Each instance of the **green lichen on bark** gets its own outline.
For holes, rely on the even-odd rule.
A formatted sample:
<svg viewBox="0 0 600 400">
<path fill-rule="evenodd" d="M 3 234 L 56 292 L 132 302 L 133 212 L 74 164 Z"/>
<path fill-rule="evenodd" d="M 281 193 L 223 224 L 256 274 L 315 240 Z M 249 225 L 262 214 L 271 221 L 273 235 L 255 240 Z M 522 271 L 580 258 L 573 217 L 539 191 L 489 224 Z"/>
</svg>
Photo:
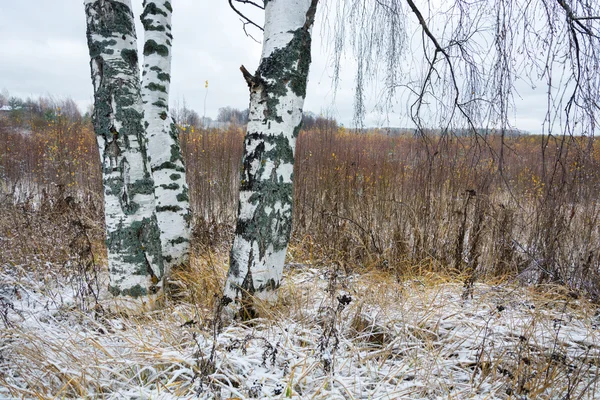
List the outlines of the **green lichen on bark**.
<svg viewBox="0 0 600 400">
<path fill-rule="evenodd" d="M 158 107 L 161 107 L 166 108 L 167 106 L 166 102 L 163 101 L 163 100 L 159 100 L 151 104 L 156 106 Z"/>
<path fill-rule="evenodd" d="M 150 39 L 145 42 L 143 52 L 144 56 L 147 56 L 152 54 L 155 53 L 159 54 L 160 56 L 167 57 L 169 54 L 169 49 L 166 45 L 159 44 L 154 40 Z"/>
<path fill-rule="evenodd" d="M 277 165 L 284 163 L 294 165 L 294 151 L 288 138 L 283 134 L 275 135 L 248 131 L 245 141 L 245 147 L 240 190 L 254 193 L 248 201 L 258 207 L 250 221 L 239 220 L 235 232 L 251 242 L 255 241 L 259 243 L 259 257 L 263 259 L 267 244 L 272 245 L 275 252 L 284 249 L 287 245 L 291 231 L 291 220 L 293 197 L 293 183 L 285 183 L 274 177 L 268 180 L 261 180 L 267 160 Z M 261 86 L 260 97 L 266 104 L 264 120 L 267 125 L 269 121 L 282 122 L 283 118 L 278 113 L 277 107 L 280 98 L 287 95 L 289 89 L 299 97 L 305 98 L 310 58 L 311 37 L 307 29 L 301 28 L 294 32 L 293 37 L 287 46 L 274 50 L 269 57 L 263 58 L 254 78 Z M 260 160 L 260 167 L 255 174 L 250 174 L 252 162 Z M 266 210 L 275 210 L 277 205 L 290 207 L 282 211 L 267 213 Z M 300 124 L 294 128 L 293 137 L 297 137 L 300 127 Z M 246 149 L 251 148 L 254 141 L 258 142 L 251 154 Z M 271 220 L 277 220 L 274 231 Z M 266 150 L 268 144 L 271 150 Z"/>
<path fill-rule="evenodd" d="M 144 76 L 142 92 L 148 135 L 150 139 L 148 150 L 151 157 L 151 168 L 155 179 L 156 201 L 156 215 L 162 234 L 161 238 L 166 270 L 182 264 L 188 264 L 189 248 L 186 244 L 173 245 L 172 239 L 178 237 L 189 237 L 190 232 L 187 217 L 189 213 L 189 202 L 186 195 L 185 170 L 177 136 L 172 135 L 168 111 L 171 63 L 171 22 L 172 7 L 170 3 L 163 0 L 152 1 L 146 0 L 142 20 L 145 29 L 144 60 Z"/>
<path fill-rule="evenodd" d="M 130 194 L 131 192 L 132 197 L 138 194 L 152 195 L 154 192 L 154 183 L 151 177 L 147 176 L 144 178 L 140 179 L 128 184 L 128 190 Z"/>
<path fill-rule="evenodd" d="M 170 74 L 166 73 L 163 73 L 161 72 L 157 74 L 158 79 L 162 81 L 166 81 L 170 82 Z"/>
<path fill-rule="evenodd" d="M 264 258 L 268 246 L 271 245 L 274 251 L 285 250 L 290 237 L 292 227 L 291 214 L 292 216 L 293 187 L 292 183 L 286 183 L 278 182 L 274 181 L 255 181 L 249 185 L 253 189 L 246 189 L 242 188 L 242 190 L 251 190 L 253 193 L 248 202 L 257 206 L 252 219 L 245 221 L 238 221 L 236 228 L 236 233 L 248 241 L 258 243 L 259 253 L 259 258 Z M 289 206 L 289 208 L 275 211 L 277 206 Z M 271 221 L 276 221 L 275 225 Z"/>
<path fill-rule="evenodd" d="M 166 17 L 167 16 L 166 12 L 162 10 L 157 6 L 155 1 L 145 1 L 144 4 L 144 12 L 143 12 L 141 17 L 143 18 L 150 14 L 155 15 L 162 15 Z M 168 10 L 172 12 L 172 8 L 167 8 Z"/>
<path fill-rule="evenodd" d="M 110 47 L 118 43 L 113 39 L 109 39 L 111 40 L 93 41 L 90 44 L 88 41 L 89 47 L 89 51 L 91 58 L 95 58 L 102 54 L 106 54 L 110 55 L 114 54 L 114 50 Z"/>
<path fill-rule="evenodd" d="M 175 205 L 168 205 L 166 206 L 157 206 L 156 209 L 157 212 L 163 212 L 167 211 L 176 212 L 180 211 L 183 209 L 179 206 Z"/>
<path fill-rule="evenodd" d="M 176 198 L 178 202 L 189 202 L 189 199 L 188 190 L 187 186 L 184 186 L 181 192 L 177 194 Z"/>
<path fill-rule="evenodd" d="M 122 260 L 137 267 L 133 272 L 134 275 L 140 275 L 144 276 L 150 273 L 148 270 L 148 257 L 157 260 L 162 258 L 160 246 L 160 235 L 155 217 L 145 218 L 140 221 L 135 221 L 128 225 L 121 224 L 118 230 L 108 233 L 107 238 L 107 246 L 110 248 L 118 248 L 123 255 Z M 160 272 L 162 276 L 162 264 L 160 264 L 161 268 Z"/>
<path fill-rule="evenodd" d="M 159 91 L 165 93 L 167 92 L 166 89 L 167 88 L 163 85 L 157 84 L 153 82 L 150 82 L 149 84 L 145 86 L 148 90 L 155 91 Z"/>
<path fill-rule="evenodd" d="M 135 50 L 124 49 L 120 52 L 122 57 L 130 66 L 132 68 L 135 66 L 137 69 L 138 62 L 138 58 L 137 51 Z"/>
<path fill-rule="evenodd" d="M 180 237 L 173 240 L 172 241 L 173 244 L 178 244 L 182 243 L 189 242 L 189 240 L 183 237 Z"/>
<path fill-rule="evenodd" d="M 151 18 L 147 18 L 151 15 L 161 15 L 167 17 L 167 13 L 159 8 L 153 0 L 149 2 L 144 2 L 144 10 L 140 17 L 142 23 L 145 31 L 158 31 L 163 32 L 166 30 L 165 26 L 159 24 L 157 25 L 153 25 L 154 20 Z M 165 3 L 165 8 L 171 12 L 173 10 L 170 8 Z"/>
<path fill-rule="evenodd" d="M 167 185 L 165 184 L 160 185 L 161 188 L 168 190 L 178 190 L 180 187 L 181 186 L 176 183 L 172 183 Z"/>
<path fill-rule="evenodd" d="M 302 120 L 294 129 L 293 133 L 293 137 L 296 138 L 298 137 L 302 127 Z"/>
<path fill-rule="evenodd" d="M 173 118 L 172 117 L 171 121 L 169 133 L 170 137 L 174 140 L 174 142 L 180 149 L 179 133 L 179 129 Z"/>
<path fill-rule="evenodd" d="M 164 169 L 170 169 L 174 170 L 178 172 L 185 173 L 185 168 L 177 165 L 173 162 L 167 161 L 157 166 L 152 168 L 152 172 L 158 171 Z"/>
<path fill-rule="evenodd" d="M 142 19 L 142 24 L 143 22 L 144 28 L 148 31 L 159 31 L 163 32 L 165 31 L 165 27 L 161 25 L 153 25 L 151 24 L 152 20 L 148 19 Z"/>
<path fill-rule="evenodd" d="M 176 143 L 171 146 L 170 153 L 171 151 L 170 157 L 170 161 L 173 162 L 181 161 L 183 164 L 183 159 L 178 141 Z"/>
<path fill-rule="evenodd" d="M 281 122 L 282 120 L 281 116 L 277 115 L 276 107 L 279 103 L 279 98 L 286 95 L 288 90 L 291 89 L 293 93 L 300 97 L 305 98 L 306 92 L 307 78 L 311 60 L 310 50 L 311 44 L 311 36 L 309 31 L 303 27 L 294 31 L 292 40 L 284 47 L 275 49 L 270 56 L 262 59 L 258 69 L 255 75 L 255 80 L 263 86 L 263 100 L 267 103 L 265 119 Z"/>
<path fill-rule="evenodd" d="M 102 1 L 96 1 L 85 6 L 91 9 L 86 11 L 87 16 L 93 11 L 97 17 L 88 23 L 88 32 L 92 31 L 97 34 L 104 37 L 109 37 L 115 34 L 132 35 L 135 37 L 135 26 L 132 18 L 125 18 L 122 16 L 133 15 L 131 9 L 125 4 L 121 2 L 112 0 L 106 0 Z"/>
</svg>

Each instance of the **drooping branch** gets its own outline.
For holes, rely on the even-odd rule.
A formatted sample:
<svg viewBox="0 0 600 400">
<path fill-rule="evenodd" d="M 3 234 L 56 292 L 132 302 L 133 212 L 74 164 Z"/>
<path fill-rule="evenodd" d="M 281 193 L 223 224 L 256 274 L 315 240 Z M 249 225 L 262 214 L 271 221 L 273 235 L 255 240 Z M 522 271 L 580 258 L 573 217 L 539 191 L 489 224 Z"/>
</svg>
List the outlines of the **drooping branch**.
<svg viewBox="0 0 600 400">
<path fill-rule="evenodd" d="M 463 107 L 459 101 L 460 91 L 455 72 L 453 63 L 448 52 L 444 49 L 428 27 L 428 25 L 420 11 L 412 0 L 406 0 L 413 13 L 415 14 L 424 33 L 430 40 L 436 49 L 432 60 L 429 61 L 429 69 L 425 80 L 422 85 L 422 89 L 415 104 L 418 103 L 417 112 L 417 117 L 421 107 L 425 93 L 425 89 L 428 84 L 435 69 L 435 64 L 438 53 L 443 55 L 447 63 L 450 73 L 451 80 L 455 91 L 454 106 L 457 107 L 463 116 L 467 121 L 474 134 L 478 134 L 475 126 L 470 115 Z"/>
<path fill-rule="evenodd" d="M 384 87 L 386 94 L 379 99 L 391 106 L 395 89 L 401 88 L 409 98 L 409 116 L 417 126 L 434 123 L 433 117 L 447 127 L 460 121 L 480 136 L 492 128 L 510 129 L 510 113 L 516 113 L 514 102 L 524 84 L 534 89 L 542 82 L 550 96 L 546 117 L 540 127 L 543 131 L 559 128 L 586 134 L 599 128 L 598 111 L 600 87 L 597 71 L 600 64 L 598 56 L 600 9 L 597 2 L 581 0 L 455 0 L 436 5 L 429 2 L 430 8 L 425 11 L 417 0 L 331 0 L 336 18 L 332 30 L 333 69 L 334 89 L 338 85 L 342 56 L 346 42 L 350 45 L 357 64 L 355 96 L 355 123 L 366 116 L 365 87 L 373 83 L 379 84 L 379 66 L 387 66 L 393 73 L 387 74 Z M 404 50 L 400 39 L 410 32 L 405 28 L 406 14 L 402 13 L 401 3 L 416 16 L 415 24 L 422 35 L 421 48 L 414 51 L 417 66 L 424 65 L 422 76 L 413 78 L 415 68 L 403 69 L 406 60 L 396 49 Z"/>
<path fill-rule="evenodd" d="M 558 4 L 564 9 L 568 19 L 573 24 L 575 24 L 581 28 L 588 35 L 593 37 L 597 37 L 588 27 L 584 25 L 581 21 L 586 20 L 595 20 L 600 19 L 600 16 L 581 17 L 577 17 L 574 13 L 571 7 L 563 0 L 557 0 Z"/>
</svg>

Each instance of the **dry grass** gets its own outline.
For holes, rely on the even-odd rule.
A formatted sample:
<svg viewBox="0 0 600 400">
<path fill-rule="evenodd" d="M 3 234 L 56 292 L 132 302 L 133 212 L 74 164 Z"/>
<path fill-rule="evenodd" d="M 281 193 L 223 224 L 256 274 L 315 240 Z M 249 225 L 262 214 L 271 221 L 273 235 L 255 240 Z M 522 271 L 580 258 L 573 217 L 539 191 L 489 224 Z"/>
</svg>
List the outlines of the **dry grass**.
<svg viewBox="0 0 600 400">
<path fill-rule="evenodd" d="M 293 246 L 314 261 L 331 262 L 367 270 L 373 267 L 387 269 L 398 275 L 412 275 L 425 271 L 461 274 L 468 280 L 509 276 L 536 283 L 559 283 L 596 300 L 600 299 L 600 234 L 598 230 L 600 214 L 600 142 L 593 138 L 529 136 L 502 138 L 490 132 L 485 139 L 428 133 L 421 138 L 405 134 L 390 137 L 380 132 L 358 133 L 339 128 L 335 122 L 321 118 L 299 136 L 296 156 Z M 101 190 L 96 147 L 90 121 L 60 115 L 46 122 L 43 113 L 20 122 L 0 121 L 0 173 L 6 183 L 0 190 L 12 198 L 35 208 L 41 203 L 70 196 L 89 206 L 96 203 L 93 213 L 97 221 L 102 221 Z M 185 127 L 180 136 L 185 159 L 197 241 L 206 249 L 230 242 L 236 211 L 244 129 L 237 127 L 222 131 Z M 504 155 L 501 164 L 498 157 L 502 148 Z"/>
<path fill-rule="evenodd" d="M 112 312 L 106 303 L 101 200 L 94 142 L 89 123 L 58 119 L 51 124 L 32 123 L 26 136 L 1 121 L 0 166 L 6 181 L 0 206 L 0 398 L 136 398 L 141 399 L 208 398 L 337 398 L 404 399 L 437 398 L 589 399 L 598 398 L 599 334 L 600 242 L 598 192 L 600 188 L 600 141 L 534 137 L 508 138 L 502 175 L 498 174 L 499 137 L 489 135 L 489 148 L 471 138 L 429 135 L 425 138 L 352 133 L 324 120 L 299 136 L 295 177 L 294 231 L 283 285 L 276 304 L 260 304 L 260 318 L 249 325 L 234 324 L 221 329 L 217 302 L 224 281 L 236 207 L 243 130 L 205 131 L 197 129 L 181 132 L 195 221 L 191 266 L 173 273 L 165 308 L 141 317 L 127 317 Z M 65 140 L 76 132 L 78 140 Z"/>
<path fill-rule="evenodd" d="M 217 333 L 213 329 L 214 292 L 224 277 L 225 254 L 197 255 L 191 270 L 177 274 L 183 288 L 180 299 L 155 312 L 137 318 L 112 315 L 109 310 L 80 312 L 66 286 L 29 281 L 29 287 L 3 273 L 2 295 L 15 306 L 7 314 L 11 325 L 1 329 L 0 396 L 43 399 L 64 398 L 147 399 L 204 398 L 367 398 L 396 399 L 445 398 L 456 399 L 477 398 L 596 399 L 600 361 L 600 337 L 596 307 L 584 300 L 573 299 L 562 288 L 553 286 L 535 290 L 512 285 L 475 284 L 472 299 L 463 300 L 463 283 L 435 274 L 416 275 L 400 280 L 395 275 L 376 269 L 360 275 L 346 273 L 338 266 L 289 267 L 276 305 L 263 305 L 262 318 L 249 325 L 234 324 Z M 47 304 L 48 291 L 61 291 L 62 302 Z M 352 298 L 350 304 L 340 305 L 343 294 Z M 10 293 L 10 287 L 19 287 L 19 296 Z"/>
</svg>

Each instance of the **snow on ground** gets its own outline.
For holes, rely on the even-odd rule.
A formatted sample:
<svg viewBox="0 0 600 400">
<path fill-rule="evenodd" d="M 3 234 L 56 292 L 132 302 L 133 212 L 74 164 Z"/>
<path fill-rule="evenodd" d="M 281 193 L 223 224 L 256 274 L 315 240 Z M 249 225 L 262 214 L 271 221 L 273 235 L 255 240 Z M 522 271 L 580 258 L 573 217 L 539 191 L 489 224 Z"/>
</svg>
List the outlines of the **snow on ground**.
<svg viewBox="0 0 600 400">
<path fill-rule="evenodd" d="M 556 293 L 541 294 L 513 286 L 476 285 L 472 299 L 464 300 L 462 284 L 415 279 L 399 283 L 381 274 L 345 275 L 326 269 L 287 270 L 277 305 L 263 310 L 264 318 L 245 325 L 237 323 L 224 327 L 220 334 L 213 330 L 211 320 L 214 313 L 184 302 L 138 317 L 122 317 L 99 309 L 80 312 L 73 286 L 50 281 L 16 278 L 7 267 L 0 275 L 0 398 L 199 399 L 291 398 L 296 399 L 600 399 L 598 383 L 600 360 L 600 322 L 589 303 Z"/>
</svg>

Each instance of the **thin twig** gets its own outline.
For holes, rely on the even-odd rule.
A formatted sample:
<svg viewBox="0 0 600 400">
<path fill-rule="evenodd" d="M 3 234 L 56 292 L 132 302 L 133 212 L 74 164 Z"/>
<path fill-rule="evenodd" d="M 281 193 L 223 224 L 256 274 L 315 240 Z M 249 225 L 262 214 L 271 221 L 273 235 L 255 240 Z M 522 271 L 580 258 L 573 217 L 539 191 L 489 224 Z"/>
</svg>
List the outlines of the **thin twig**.
<svg viewBox="0 0 600 400">
<path fill-rule="evenodd" d="M 233 4 L 233 0 L 228 0 L 230 6 L 246 23 L 251 25 L 254 26 L 264 32 L 264 28 L 254 22 L 247 17 L 236 8 Z M 237 1 L 239 0 L 234 0 Z"/>
</svg>

